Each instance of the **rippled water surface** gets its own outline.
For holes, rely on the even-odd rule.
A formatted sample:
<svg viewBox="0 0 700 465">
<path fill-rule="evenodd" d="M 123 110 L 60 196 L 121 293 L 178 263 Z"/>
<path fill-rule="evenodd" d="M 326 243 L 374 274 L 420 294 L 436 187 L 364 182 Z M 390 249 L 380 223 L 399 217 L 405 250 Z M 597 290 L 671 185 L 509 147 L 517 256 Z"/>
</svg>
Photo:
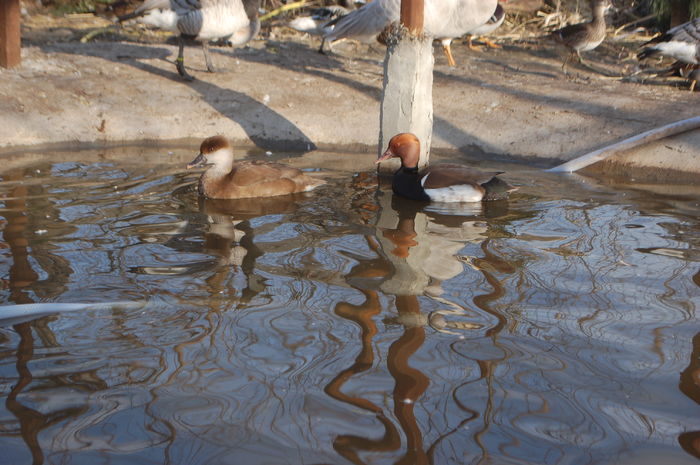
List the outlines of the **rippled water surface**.
<svg viewBox="0 0 700 465">
<path fill-rule="evenodd" d="M 283 161 L 305 168 L 316 167 L 329 184 L 305 195 L 233 202 L 198 200 L 194 188 L 198 174 L 183 170 L 195 147 L 170 149 L 134 147 L 98 151 L 30 153 L 4 158 L 0 173 L 0 304 L 0 447 L 3 464 L 26 464 L 675 464 L 696 463 L 700 453 L 700 321 L 695 312 L 700 301 L 700 188 L 638 184 L 549 175 L 523 166 L 507 166 L 507 179 L 521 188 L 510 201 L 448 209 L 396 199 L 386 187 L 378 188 L 370 154 L 313 153 Z"/>
</svg>

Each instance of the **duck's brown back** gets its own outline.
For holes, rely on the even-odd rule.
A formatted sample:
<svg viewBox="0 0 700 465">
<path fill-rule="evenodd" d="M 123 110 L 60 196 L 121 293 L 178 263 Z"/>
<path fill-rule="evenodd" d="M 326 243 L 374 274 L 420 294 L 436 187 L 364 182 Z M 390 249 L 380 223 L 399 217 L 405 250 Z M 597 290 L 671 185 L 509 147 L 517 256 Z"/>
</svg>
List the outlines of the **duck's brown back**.
<svg viewBox="0 0 700 465">
<path fill-rule="evenodd" d="M 210 198 L 223 199 L 230 199 L 264 197 L 268 197 L 308 191 L 324 183 L 324 181 L 310 177 L 298 169 L 281 164 L 257 161 L 236 162 L 231 172 L 224 176 L 215 178 L 205 173 L 200 180 L 200 193 Z"/>
<path fill-rule="evenodd" d="M 468 185 L 479 186 L 489 181 L 502 172 L 486 172 L 473 168 L 458 164 L 451 164 L 447 163 L 428 166 L 421 174 L 428 176 L 423 183 L 423 189 L 436 189 L 459 185 Z"/>
</svg>

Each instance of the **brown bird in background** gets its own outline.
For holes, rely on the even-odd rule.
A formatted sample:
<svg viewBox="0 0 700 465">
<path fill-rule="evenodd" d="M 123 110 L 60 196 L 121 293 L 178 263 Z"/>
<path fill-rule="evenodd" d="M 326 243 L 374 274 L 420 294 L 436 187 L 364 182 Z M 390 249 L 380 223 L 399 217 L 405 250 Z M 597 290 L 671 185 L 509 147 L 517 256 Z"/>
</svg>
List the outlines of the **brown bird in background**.
<svg viewBox="0 0 700 465">
<path fill-rule="evenodd" d="M 592 20 L 588 22 L 570 25 L 552 32 L 552 35 L 556 41 L 566 46 L 571 52 L 564 62 L 562 68 L 564 69 L 572 56 L 576 55 L 580 64 L 584 64 L 581 56 L 581 52 L 589 51 L 594 49 L 600 45 L 604 40 L 606 35 L 606 29 L 605 14 L 610 5 L 607 0 L 591 0 Z"/>
</svg>

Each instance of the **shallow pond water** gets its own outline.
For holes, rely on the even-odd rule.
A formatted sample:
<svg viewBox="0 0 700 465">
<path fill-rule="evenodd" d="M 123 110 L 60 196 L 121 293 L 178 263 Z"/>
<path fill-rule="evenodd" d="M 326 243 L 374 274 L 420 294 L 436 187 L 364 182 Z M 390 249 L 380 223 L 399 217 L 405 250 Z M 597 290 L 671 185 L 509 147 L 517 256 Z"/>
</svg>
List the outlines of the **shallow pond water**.
<svg viewBox="0 0 700 465">
<path fill-rule="evenodd" d="M 306 195 L 234 202 L 198 200 L 194 190 L 197 174 L 183 169 L 195 152 L 192 148 L 125 148 L 96 151 L 28 153 L 6 158 L 0 170 L 0 276 L 2 280 L 0 320 L 0 443 L 4 463 L 136 464 L 530 464 L 695 463 L 700 455 L 700 319 L 695 315 L 700 293 L 700 189 L 692 186 L 653 186 L 547 174 L 524 166 L 508 165 L 506 178 L 521 187 L 511 200 L 454 208 L 421 205 L 394 197 L 384 185 L 379 189 L 370 154 L 314 153 L 301 157 L 269 156 L 304 168 L 319 167 L 328 184 Z"/>
</svg>

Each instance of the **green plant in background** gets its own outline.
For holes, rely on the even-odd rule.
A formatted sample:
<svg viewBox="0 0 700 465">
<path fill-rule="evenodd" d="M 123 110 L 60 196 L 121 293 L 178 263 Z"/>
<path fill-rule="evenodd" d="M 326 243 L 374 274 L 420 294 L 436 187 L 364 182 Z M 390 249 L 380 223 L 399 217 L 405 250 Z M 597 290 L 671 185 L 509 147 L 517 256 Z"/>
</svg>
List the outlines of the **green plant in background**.
<svg viewBox="0 0 700 465">
<path fill-rule="evenodd" d="M 676 0 L 652 0 L 653 11 L 657 16 L 660 24 L 663 28 L 667 28 L 670 23 L 672 13 L 672 9 L 675 3 L 680 3 Z M 700 0 L 687 0 L 689 5 L 690 14 L 690 18 L 700 17 Z"/>
</svg>

